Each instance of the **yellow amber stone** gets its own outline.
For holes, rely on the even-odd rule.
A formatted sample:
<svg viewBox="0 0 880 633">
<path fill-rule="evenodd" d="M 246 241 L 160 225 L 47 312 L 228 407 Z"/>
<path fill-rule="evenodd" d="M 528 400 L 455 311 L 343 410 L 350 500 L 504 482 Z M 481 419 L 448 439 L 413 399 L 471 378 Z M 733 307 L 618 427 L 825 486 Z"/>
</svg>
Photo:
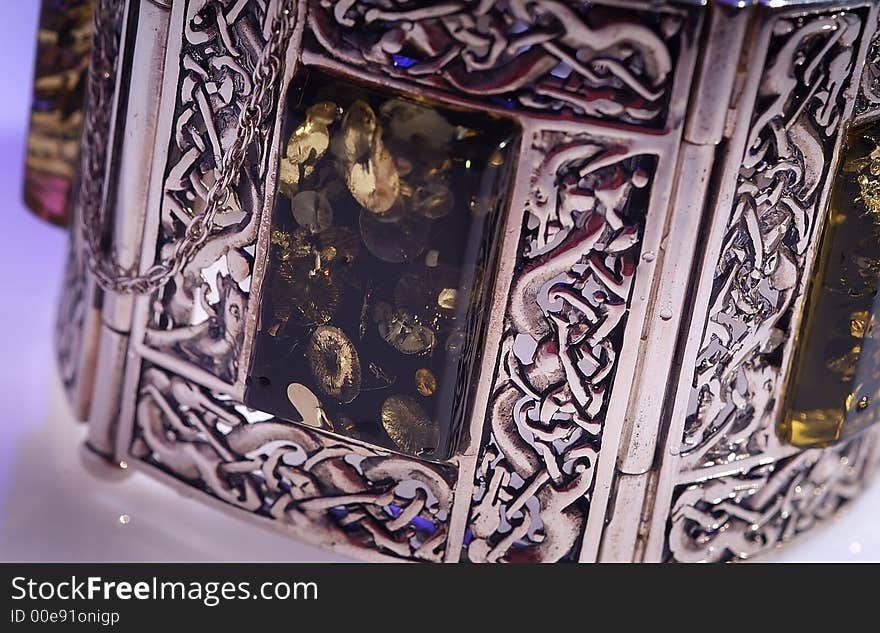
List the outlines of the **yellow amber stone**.
<svg viewBox="0 0 880 633">
<path fill-rule="evenodd" d="M 851 437 L 877 422 L 880 397 L 880 337 L 874 325 L 880 306 L 877 295 L 880 284 L 880 176 L 880 152 L 874 130 L 862 128 L 848 135 L 843 166 L 834 184 L 830 207 L 819 246 L 817 262 L 794 354 L 790 382 L 786 389 L 783 412 L 778 428 L 780 438 L 790 444 L 803 448 L 827 446 Z"/>
<path fill-rule="evenodd" d="M 71 195 L 79 174 L 80 148 L 85 102 L 85 85 L 91 58 L 94 0 L 42 0 L 42 2 L 6 2 L 9 7 L 22 7 L 40 4 L 40 8 L 30 125 L 27 141 L 24 190 L 25 203 L 38 216 L 53 223 L 66 226 L 71 221 L 72 205 Z"/>
</svg>

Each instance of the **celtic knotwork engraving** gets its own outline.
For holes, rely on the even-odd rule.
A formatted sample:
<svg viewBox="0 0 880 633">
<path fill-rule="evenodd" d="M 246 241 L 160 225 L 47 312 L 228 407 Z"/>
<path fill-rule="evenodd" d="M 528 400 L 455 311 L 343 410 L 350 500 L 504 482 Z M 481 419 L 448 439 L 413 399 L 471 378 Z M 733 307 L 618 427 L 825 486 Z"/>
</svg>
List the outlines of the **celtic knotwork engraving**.
<svg viewBox="0 0 880 633">
<path fill-rule="evenodd" d="M 880 105 L 880 19 L 877 25 L 872 39 L 861 77 L 859 94 L 856 102 L 855 111 L 857 115 L 876 110 Z"/>
<path fill-rule="evenodd" d="M 190 0 L 186 5 L 177 100 L 164 182 L 156 261 L 165 261 L 185 234 L 194 216 L 203 210 L 206 195 L 216 177 L 223 158 L 236 139 L 240 111 L 254 88 L 252 76 L 274 14 L 274 3 L 221 2 L 217 0 Z M 216 221 L 221 227 L 214 231 L 187 265 L 155 296 L 153 313 L 146 335 L 146 344 L 199 365 L 225 381 L 233 382 L 237 376 L 243 342 L 259 214 L 265 191 L 270 128 L 259 129 L 234 192 Z"/>
<path fill-rule="evenodd" d="M 788 337 L 792 307 L 800 289 L 807 250 L 813 238 L 829 174 L 829 162 L 841 125 L 861 29 L 861 19 L 851 12 L 807 18 L 779 19 L 770 42 L 768 60 L 759 89 L 726 236 L 716 268 L 707 323 L 694 372 L 694 386 L 681 448 L 685 470 L 760 453 L 775 439 L 773 424 L 779 383 L 781 345 Z"/>
<path fill-rule="evenodd" d="M 466 557 L 473 561 L 554 561 L 574 558 L 586 517 L 608 400 L 622 338 L 656 159 L 627 146 L 584 135 L 546 132 L 534 135 L 533 151 L 543 159 L 533 172 L 518 269 L 512 286 L 488 416 L 489 438 L 478 463 L 475 491 L 466 543 Z"/>
<path fill-rule="evenodd" d="M 68 391 L 76 387 L 78 375 L 77 373 L 80 354 L 84 353 L 85 324 L 87 309 L 86 266 L 74 240 L 69 246 L 64 278 L 55 323 L 55 350 L 59 372 L 63 384 Z"/>
<path fill-rule="evenodd" d="M 311 33 L 316 47 L 357 68 L 501 106 L 543 113 L 594 117 L 640 125 L 663 126 L 668 107 L 673 66 L 686 31 L 684 14 L 671 11 L 643 11 L 606 7 L 592 3 L 569 3 L 553 0 L 446 0 L 442 2 L 414 2 L 410 0 L 312 0 L 310 7 Z"/>
<path fill-rule="evenodd" d="M 406 458 L 360 446 L 249 409 L 227 397 L 214 394 L 178 376 L 153 367 L 146 367 L 141 375 L 132 455 L 231 505 L 291 527 L 307 536 L 319 533 L 324 542 L 347 543 L 393 556 L 439 562 L 444 554 L 452 495 L 450 482 L 455 469 Z"/>
<path fill-rule="evenodd" d="M 876 440 L 873 434 L 864 434 L 832 449 L 806 451 L 771 465 L 760 466 L 744 474 L 714 479 L 680 488 L 674 502 L 670 519 L 667 559 L 683 562 L 716 562 L 748 558 L 789 540 L 796 535 L 810 528 L 818 521 L 830 517 L 846 502 L 856 496 L 872 473 L 875 460 L 872 455 Z"/>
</svg>

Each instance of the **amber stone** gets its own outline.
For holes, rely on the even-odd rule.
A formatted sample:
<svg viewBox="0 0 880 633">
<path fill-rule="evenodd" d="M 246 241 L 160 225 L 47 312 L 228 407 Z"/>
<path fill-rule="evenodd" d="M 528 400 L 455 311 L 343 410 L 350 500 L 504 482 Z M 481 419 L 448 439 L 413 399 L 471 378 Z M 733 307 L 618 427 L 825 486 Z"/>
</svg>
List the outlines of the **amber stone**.
<svg viewBox="0 0 880 633">
<path fill-rule="evenodd" d="M 821 447 L 849 438 L 877 422 L 880 414 L 880 331 L 877 326 L 880 303 L 877 296 L 880 283 L 880 127 L 856 129 L 848 137 L 841 167 L 835 181 L 829 210 L 819 247 L 815 269 L 794 356 L 790 382 L 785 391 L 784 408 L 778 431 L 784 441 L 799 447 Z"/>
<path fill-rule="evenodd" d="M 498 221 L 507 200 L 512 166 L 516 163 L 517 129 L 508 119 L 431 104 L 310 69 L 295 78 L 286 97 L 276 200 L 261 296 L 260 319 L 254 345 L 245 400 L 249 406 L 285 419 L 320 425 L 330 431 L 428 459 L 441 460 L 452 455 L 469 406 L 475 364 L 479 357 L 497 247 Z"/>
<path fill-rule="evenodd" d="M 92 20 L 94 0 L 42 0 L 38 35 L 33 97 L 27 146 L 24 191 L 26 205 L 39 216 L 56 224 L 66 225 L 70 218 L 70 191 L 78 171 L 84 100 L 84 91 L 91 51 Z"/>
</svg>

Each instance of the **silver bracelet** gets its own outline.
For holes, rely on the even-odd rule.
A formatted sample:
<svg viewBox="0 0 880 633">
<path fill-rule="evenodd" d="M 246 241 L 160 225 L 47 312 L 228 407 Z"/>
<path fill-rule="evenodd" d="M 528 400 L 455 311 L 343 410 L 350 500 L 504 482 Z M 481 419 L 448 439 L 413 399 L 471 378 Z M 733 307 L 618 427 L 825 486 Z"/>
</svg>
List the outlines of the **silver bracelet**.
<svg viewBox="0 0 880 633">
<path fill-rule="evenodd" d="M 77 416 L 88 422 L 87 458 L 101 472 L 139 468 L 191 496 L 360 559 L 450 562 L 733 561 L 764 553 L 830 516 L 861 491 L 878 460 L 876 419 L 880 386 L 880 335 L 874 328 L 880 271 L 880 6 L 870 0 L 689 1 L 567 0 L 95 0 L 76 177 L 70 181 L 71 247 L 57 330 L 59 369 Z M 35 188 L 40 178 L 36 149 L 28 155 Z"/>
</svg>

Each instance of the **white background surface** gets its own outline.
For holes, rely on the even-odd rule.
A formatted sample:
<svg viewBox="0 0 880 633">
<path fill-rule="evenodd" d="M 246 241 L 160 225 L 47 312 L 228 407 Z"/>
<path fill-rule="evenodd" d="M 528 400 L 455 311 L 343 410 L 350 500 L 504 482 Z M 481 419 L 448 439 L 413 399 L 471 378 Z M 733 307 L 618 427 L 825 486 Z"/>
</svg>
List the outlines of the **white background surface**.
<svg viewBox="0 0 880 633">
<path fill-rule="evenodd" d="M 66 234 L 29 214 L 21 202 L 24 138 L 29 104 L 38 1 L 28 0 L 4 6 L 4 20 L 0 22 L 0 39 L 5 67 L 0 75 L 0 191 L 6 207 L 0 234 L 0 417 L 0 561 L 341 561 L 345 559 L 243 521 L 183 497 L 138 472 L 119 482 L 106 482 L 88 475 L 77 456 L 84 429 L 72 419 L 53 366 L 52 325 L 64 258 Z M 787 561 L 880 561 L 880 485 L 876 484 L 839 517 L 764 560 Z M 118 520 L 123 513 L 131 518 L 126 525 Z"/>
</svg>

